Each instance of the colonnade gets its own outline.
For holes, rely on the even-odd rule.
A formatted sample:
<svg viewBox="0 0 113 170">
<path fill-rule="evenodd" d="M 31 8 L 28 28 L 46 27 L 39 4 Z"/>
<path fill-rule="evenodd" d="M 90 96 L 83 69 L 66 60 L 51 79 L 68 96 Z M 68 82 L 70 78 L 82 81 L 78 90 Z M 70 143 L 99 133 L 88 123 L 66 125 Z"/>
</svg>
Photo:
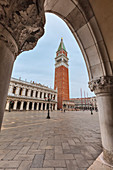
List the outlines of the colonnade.
<svg viewBox="0 0 113 170">
<path fill-rule="evenodd" d="M 48 106 L 50 110 L 57 110 L 57 103 L 51 103 L 43 102 L 25 101 L 10 99 L 11 100 L 7 100 L 6 107 L 6 111 L 10 111 L 8 110 L 10 109 L 14 111 L 18 111 L 16 110 L 20 111 L 18 110 L 23 111 L 27 111 L 32 110 L 32 111 L 36 110 L 39 111 L 39 110 L 41 111 L 48 110 Z M 13 101 L 12 104 L 9 102 Z"/>
</svg>

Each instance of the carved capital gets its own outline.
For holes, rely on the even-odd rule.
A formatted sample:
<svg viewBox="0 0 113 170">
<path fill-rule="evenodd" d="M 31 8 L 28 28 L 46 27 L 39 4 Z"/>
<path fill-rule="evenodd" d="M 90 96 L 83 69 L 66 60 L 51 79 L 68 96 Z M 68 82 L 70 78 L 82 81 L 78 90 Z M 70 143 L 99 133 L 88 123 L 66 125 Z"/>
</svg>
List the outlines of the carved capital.
<svg viewBox="0 0 113 170">
<path fill-rule="evenodd" d="M 94 93 L 105 92 L 107 89 L 108 93 L 111 89 L 112 88 L 113 90 L 113 76 L 105 76 L 101 77 L 95 80 L 93 80 L 88 83 L 89 85 L 90 90 L 96 92 Z"/>
<path fill-rule="evenodd" d="M 14 55 L 18 55 L 20 53 L 24 51 L 30 50 L 34 48 L 38 40 L 44 33 L 45 16 L 44 13 L 44 1 L 46 0 L 18 0 L 20 1 L 12 0 L 0 0 L 0 25 L 2 25 L 4 29 L 2 29 L 3 31 L 6 30 L 9 32 L 14 40 L 18 48 L 19 49 L 15 51 L 14 48 L 14 43 L 8 39 L 10 37 L 5 36 L 1 30 L 0 33 L 0 40 L 3 40 L 10 48 Z"/>
</svg>

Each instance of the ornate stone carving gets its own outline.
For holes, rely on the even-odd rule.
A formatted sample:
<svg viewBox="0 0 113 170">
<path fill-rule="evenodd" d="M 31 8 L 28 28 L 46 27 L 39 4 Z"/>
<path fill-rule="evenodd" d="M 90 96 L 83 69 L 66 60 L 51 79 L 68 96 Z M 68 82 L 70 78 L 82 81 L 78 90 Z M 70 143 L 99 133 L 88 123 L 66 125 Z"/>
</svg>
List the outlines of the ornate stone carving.
<svg viewBox="0 0 113 170">
<path fill-rule="evenodd" d="M 45 18 L 43 6 L 44 6 L 44 0 L 18 0 L 20 1 L 12 0 L 0 0 L 0 23 L 11 35 L 15 41 L 18 47 L 18 52 L 15 54 L 14 49 L 14 45 L 9 42 L 8 37 L 5 37 L 2 32 L 1 30 L 0 35 L 0 39 L 1 39 L 6 43 L 7 43 L 10 48 L 15 55 L 16 55 L 17 55 L 23 51 L 29 50 L 34 48 L 39 38 L 43 35 L 44 31 Z"/>
<path fill-rule="evenodd" d="M 99 90 L 106 88 L 104 87 L 113 85 L 113 76 L 106 76 L 102 77 L 98 78 L 100 79 L 93 80 L 88 83 L 89 85 L 90 90 L 93 91 L 97 90 L 101 89 Z"/>
</svg>

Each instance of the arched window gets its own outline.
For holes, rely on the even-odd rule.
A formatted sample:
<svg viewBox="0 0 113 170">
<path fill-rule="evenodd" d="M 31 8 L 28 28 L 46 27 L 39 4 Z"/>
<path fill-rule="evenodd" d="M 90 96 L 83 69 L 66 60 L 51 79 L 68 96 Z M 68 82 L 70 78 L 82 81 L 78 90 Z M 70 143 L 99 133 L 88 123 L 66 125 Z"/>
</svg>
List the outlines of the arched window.
<svg viewBox="0 0 113 170">
<path fill-rule="evenodd" d="M 33 90 L 31 90 L 31 98 L 33 95 Z"/>
<path fill-rule="evenodd" d="M 15 85 L 13 89 L 13 94 L 15 94 L 16 90 L 16 89 Z"/>
<path fill-rule="evenodd" d="M 19 95 L 22 95 L 22 90 L 24 89 L 20 88 Z"/>
<path fill-rule="evenodd" d="M 26 89 L 25 96 L 29 95 L 28 94 L 28 89 Z"/>
</svg>

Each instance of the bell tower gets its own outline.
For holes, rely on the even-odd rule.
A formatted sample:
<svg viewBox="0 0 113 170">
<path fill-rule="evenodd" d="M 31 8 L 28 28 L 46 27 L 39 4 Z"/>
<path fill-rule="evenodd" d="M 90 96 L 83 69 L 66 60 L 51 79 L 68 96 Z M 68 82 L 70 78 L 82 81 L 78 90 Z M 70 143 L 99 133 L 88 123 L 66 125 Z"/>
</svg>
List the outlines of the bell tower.
<svg viewBox="0 0 113 170">
<path fill-rule="evenodd" d="M 69 100 L 69 80 L 68 65 L 69 67 L 68 63 L 68 59 L 69 60 L 67 56 L 67 52 L 63 42 L 63 38 L 61 38 L 61 41 L 58 49 L 56 53 L 55 62 L 55 74 L 54 89 L 57 89 L 58 93 L 57 92 L 58 96 L 58 103 L 57 105 L 58 109 L 62 109 L 62 101 L 65 100 Z"/>
</svg>

